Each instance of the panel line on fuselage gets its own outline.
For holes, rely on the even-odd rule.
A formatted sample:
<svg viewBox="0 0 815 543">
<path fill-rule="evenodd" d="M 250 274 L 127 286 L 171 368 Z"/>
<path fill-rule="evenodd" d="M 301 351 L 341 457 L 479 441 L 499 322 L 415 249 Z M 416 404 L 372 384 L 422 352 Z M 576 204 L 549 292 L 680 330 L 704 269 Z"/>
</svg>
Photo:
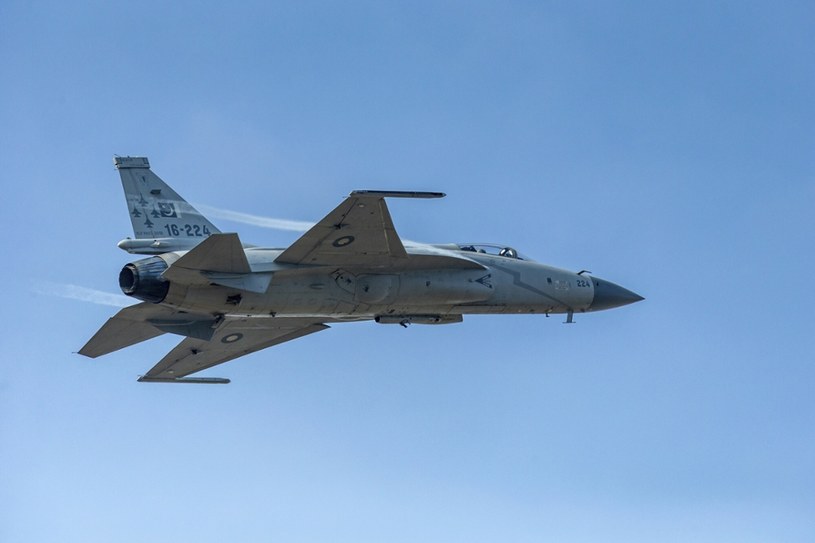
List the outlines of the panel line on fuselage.
<svg viewBox="0 0 815 543">
<path fill-rule="evenodd" d="M 513 284 L 516 286 L 544 297 L 564 307 L 570 307 L 570 304 L 552 296 L 541 290 L 527 283 L 522 280 L 520 271 L 497 264 L 491 262 L 490 267 L 497 269 L 506 273 L 513 277 Z"/>
</svg>

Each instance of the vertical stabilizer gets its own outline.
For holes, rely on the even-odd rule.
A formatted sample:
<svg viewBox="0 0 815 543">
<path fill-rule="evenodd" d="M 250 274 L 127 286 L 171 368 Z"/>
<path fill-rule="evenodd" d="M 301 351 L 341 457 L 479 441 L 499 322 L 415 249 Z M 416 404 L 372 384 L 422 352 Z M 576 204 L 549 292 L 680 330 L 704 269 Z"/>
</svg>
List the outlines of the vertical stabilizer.
<svg viewBox="0 0 815 543">
<path fill-rule="evenodd" d="M 126 198 L 134 233 L 136 239 L 158 239 L 177 238 L 181 241 L 197 243 L 212 234 L 220 232 L 211 222 L 180 196 L 151 170 L 147 157 L 117 157 L 113 161 L 119 171 Z"/>
</svg>

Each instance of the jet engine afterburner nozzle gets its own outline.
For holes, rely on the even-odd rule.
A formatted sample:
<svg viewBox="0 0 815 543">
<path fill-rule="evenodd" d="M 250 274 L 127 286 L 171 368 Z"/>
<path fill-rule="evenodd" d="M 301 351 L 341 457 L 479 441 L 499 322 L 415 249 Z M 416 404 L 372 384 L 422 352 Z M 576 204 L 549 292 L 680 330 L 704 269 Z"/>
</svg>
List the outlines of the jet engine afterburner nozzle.
<svg viewBox="0 0 815 543">
<path fill-rule="evenodd" d="M 169 282 L 161 277 L 162 273 L 168 268 L 168 264 L 160 257 L 150 257 L 125 265 L 119 275 L 119 284 L 124 294 L 147 302 L 158 303 L 164 300 L 169 289 Z"/>
</svg>

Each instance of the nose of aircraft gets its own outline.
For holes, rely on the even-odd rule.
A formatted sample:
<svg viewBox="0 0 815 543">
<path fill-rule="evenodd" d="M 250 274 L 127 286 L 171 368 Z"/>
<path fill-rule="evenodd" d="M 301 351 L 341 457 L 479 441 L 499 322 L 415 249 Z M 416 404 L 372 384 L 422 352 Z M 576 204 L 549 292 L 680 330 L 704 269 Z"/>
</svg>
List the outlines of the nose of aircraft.
<svg viewBox="0 0 815 543">
<path fill-rule="evenodd" d="M 603 310 L 623 306 L 643 300 L 643 297 L 631 291 L 609 281 L 597 278 L 594 278 L 594 297 L 589 309 L 592 310 Z"/>
</svg>

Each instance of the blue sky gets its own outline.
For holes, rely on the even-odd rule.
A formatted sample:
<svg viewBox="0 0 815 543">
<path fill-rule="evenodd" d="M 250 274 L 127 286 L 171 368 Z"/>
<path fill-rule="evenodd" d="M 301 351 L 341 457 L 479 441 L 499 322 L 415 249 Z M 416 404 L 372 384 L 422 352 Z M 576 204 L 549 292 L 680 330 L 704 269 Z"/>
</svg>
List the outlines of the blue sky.
<svg viewBox="0 0 815 543">
<path fill-rule="evenodd" d="M 812 541 L 815 536 L 815 379 L 811 279 L 815 201 L 814 8 L 809 2 L 376 2 L 217 3 L 6 2 L 0 4 L 0 161 L 4 191 L 2 283 L 7 291 L 0 377 L 0 540 L 12 542 L 317 541 Z M 469 317 L 462 325 L 403 329 L 369 323 L 346 325 L 246 357 L 208 373 L 233 378 L 226 387 L 146 385 L 134 381 L 178 341 L 166 336 L 93 361 L 74 354 L 116 308 L 66 297 L 74 286 L 116 294 L 118 270 L 132 258 L 115 247 L 131 231 L 112 154 L 148 155 L 154 170 L 192 203 L 274 219 L 317 221 L 354 188 L 444 190 L 444 200 L 390 203 L 399 234 L 417 242 L 494 241 L 511 244 L 541 262 L 595 272 L 648 298 L 635 306 L 576 318 L 576 326 L 562 326 L 558 317 Z M 286 246 L 298 232 L 215 219 L 220 227 L 259 245 Z"/>
</svg>

